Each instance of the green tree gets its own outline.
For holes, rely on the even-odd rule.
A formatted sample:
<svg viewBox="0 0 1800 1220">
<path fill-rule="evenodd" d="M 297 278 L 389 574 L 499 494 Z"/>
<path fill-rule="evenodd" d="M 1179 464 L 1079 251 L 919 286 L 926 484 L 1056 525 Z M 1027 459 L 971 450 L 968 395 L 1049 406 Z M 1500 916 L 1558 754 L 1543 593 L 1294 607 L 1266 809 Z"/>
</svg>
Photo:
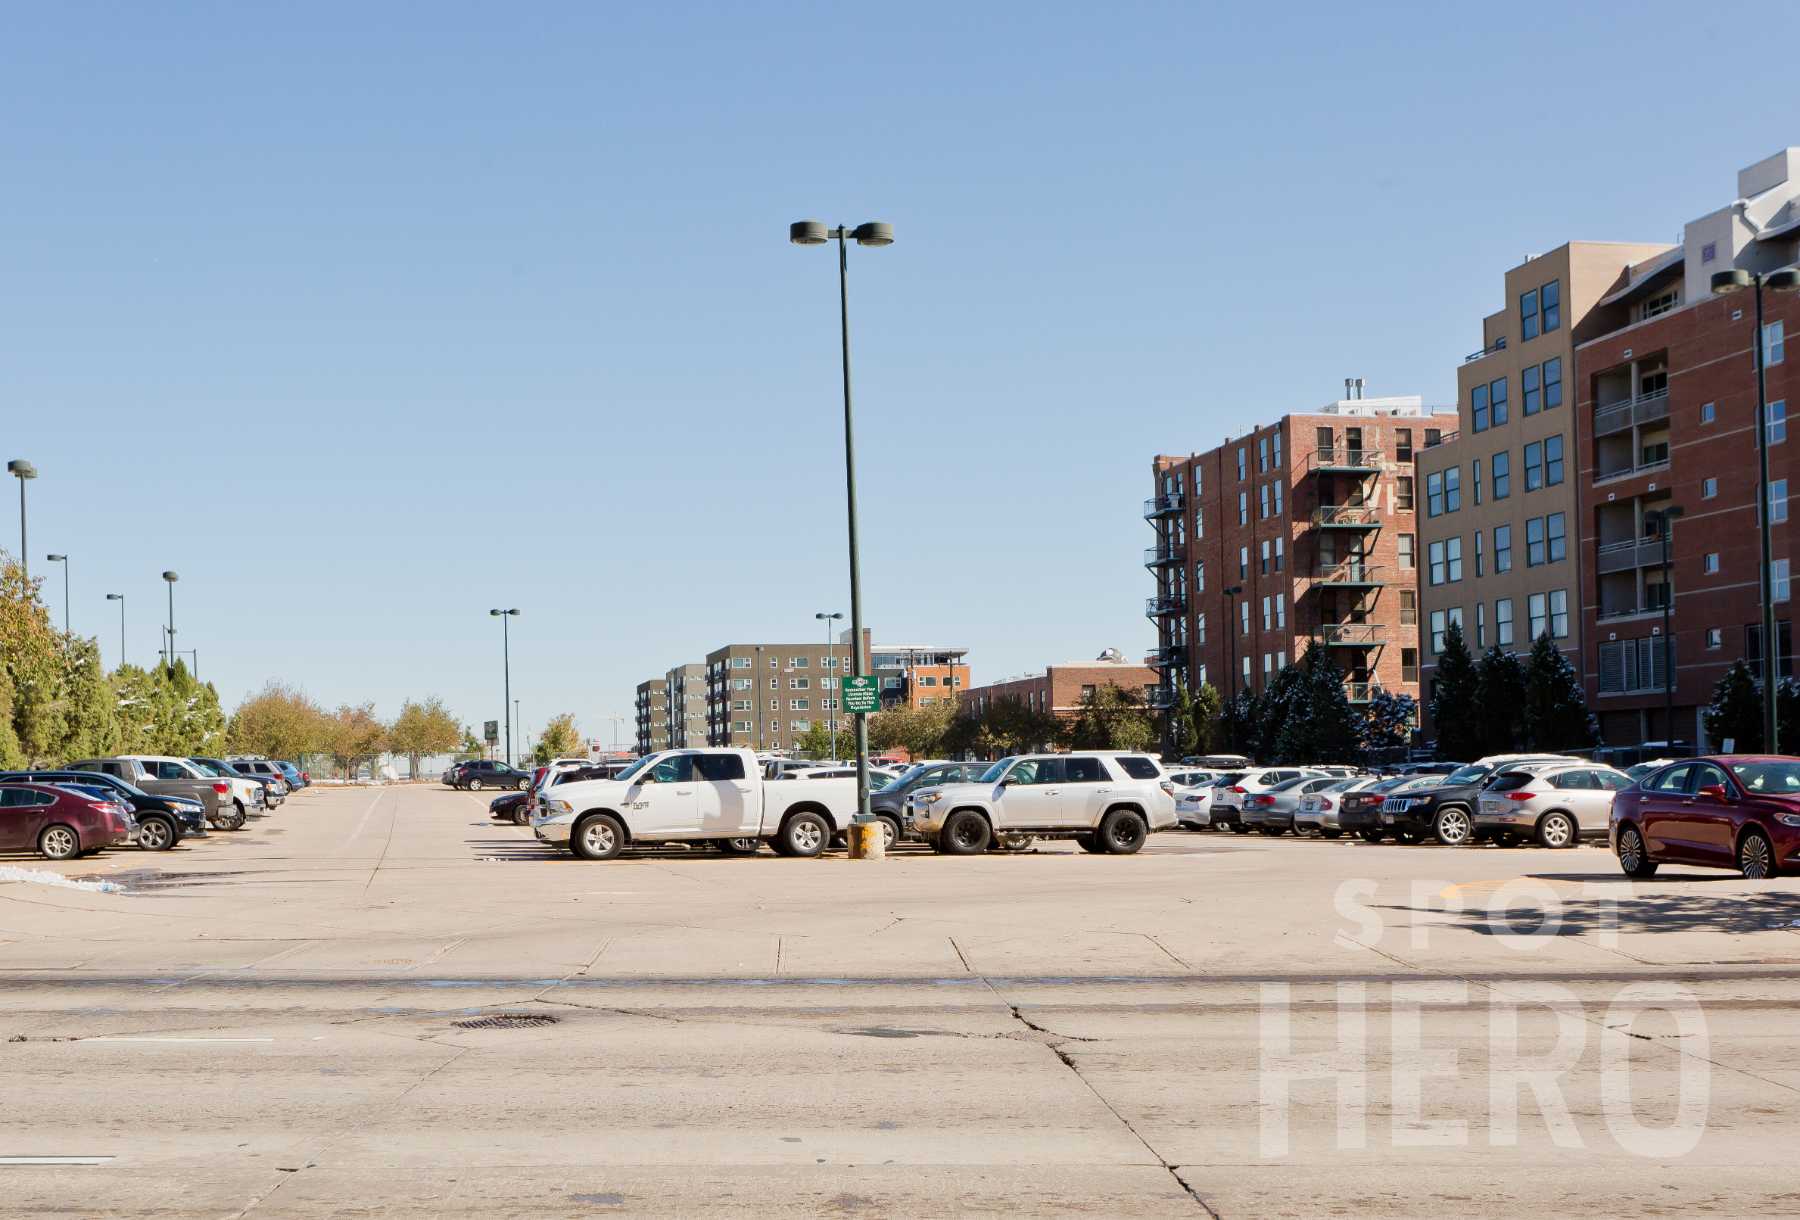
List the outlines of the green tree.
<svg viewBox="0 0 1800 1220">
<path fill-rule="evenodd" d="M 1156 745 L 1157 733 L 1150 712 L 1140 692 L 1103 682 L 1083 695 L 1074 718 L 1061 726 L 1057 738 L 1072 749 L 1087 749 L 1151 750 Z"/>
<path fill-rule="evenodd" d="M 325 748 L 347 779 L 355 779 L 361 764 L 373 762 L 386 747 L 387 729 L 375 715 L 372 702 L 357 706 L 343 705 L 327 719 Z"/>
<path fill-rule="evenodd" d="M 808 730 L 796 739 L 794 749 L 799 754 L 810 759 L 821 760 L 835 758 L 833 736 L 827 720 L 815 720 L 810 722 Z M 844 732 L 844 726 L 840 725 L 837 736 L 839 745 L 851 737 Z M 871 730 L 871 751 L 877 750 L 873 734 Z"/>
<path fill-rule="evenodd" d="M 27 578 L 18 563 L 8 556 L 0 566 L 0 668 L 4 668 L 12 694 L 11 725 L 22 754 L 32 764 L 58 760 L 55 754 L 66 735 L 62 689 L 64 682 L 64 660 L 47 610 L 38 595 L 38 582 Z"/>
<path fill-rule="evenodd" d="M 953 700 L 943 699 L 921 707 L 902 705 L 876 713 L 870 717 L 868 727 L 871 750 L 878 752 L 904 750 L 911 759 L 937 758 L 946 752 L 947 744 L 959 714 L 959 704 Z M 854 733 L 853 718 L 845 717 L 838 721 L 839 749 L 849 753 L 847 742 Z"/>
<path fill-rule="evenodd" d="M 1544 751 L 1566 751 L 1587 748 L 1598 740 L 1597 724 L 1586 704 L 1583 688 L 1573 666 L 1546 631 L 1535 641 L 1526 668 L 1525 707 L 1525 746 Z"/>
<path fill-rule="evenodd" d="M 1257 760 L 1277 763 L 1295 761 L 1282 753 L 1282 729 L 1290 718 L 1304 718 L 1310 716 L 1311 691 L 1308 681 L 1298 666 L 1291 663 L 1279 669 L 1254 698 L 1251 707 L 1252 733 L 1251 748 L 1242 751 Z M 1317 757 L 1308 757 L 1302 761 L 1318 761 Z"/>
<path fill-rule="evenodd" d="M 1480 708 L 1477 699 L 1477 675 L 1459 623 L 1452 622 L 1446 631 L 1443 649 L 1439 652 L 1431 701 L 1432 718 L 1436 734 L 1436 750 L 1440 758 L 1464 760 L 1480 757 L 1485 736 L 1479 722 Z"/>
<path fill-rule="evenodd" d="M 1394 757 L 1404 750 L 1417 723 L 1418 701 L 1409 695 L 1377 690 L 1365 707 L 1363 721 L 1363 745 L 1367 756 Z"/>
<path fill-rule="evenodd" d="M 979 717 L 975 737 L 975 751 L 996 757 L 1042 749 L 1054 743 L 1062 726 L 1053 713 L 1030 708 L 1021 700 L 1014 698 L 995 699 Z"/>
<path fill-rule="evenodd" d="M 1298 665 L 1283 668 L 1294 670 L 1285 711 L 1269 722 L 1275 733 L 1274 755 L 1279 761 L 1299 763 L 1347 763 L 1361 760 L 1364 720 L 1349 703 L 1342 676 L 1323 646 L 1311 643 Z"/>
<path fill-rule="evenodd" d="M 563 713 L 552 717 L 541 734 L 533 750 L 533 756 L 539 764 L 544 764 L 555 758 L 585 756 L 586 750 L 572 713 Z"/>
<path fill-rule="evenodd" d="M 1527 677 L 1526 667 L 1515 654 L 1495 646 L 1485 651 L 1476 667 L 1476 704 L 1481 710 L 1478 726 L 1481 744 L 1473 756 L 1517 752 L 1524 745 Z"/>
<path fill-rule="evenodd" d="M 410 775 L 417 776 L 422 755 L 444 753 L 455 750 L 462 736 L 462 727 L 436 694 L 419 701 L 406 700 L 389 731 L 389 750 L 408 755 Z"/>
<path fill-rule="evenodd" d="M 1255 695 L 1247 689 L 1240 689 L 1223 702 L 1219 713 L 1217 736 L 1223 743 L 1225 750 L 1255 759 L 1260 758 L 1260 731 L 1257 719 L 1257 701 Z"/>
<path fill-rule="evenodd" d="M 235 752 L 291 760 L 323 749 L 327 733 L 328 714 L 299 689 L 271 680 L 258 692 L 245 698 L 231 716 L 227 729 L 228 746 Z"/>
<path fill-rule="evenodd" d="M 65 636 L 60 637 L 64 672 L 62 690 L 64 735 L 55 752 L 60 761 L 113 754 L 119 749 L 121 734 L 116 696 L 102 669 L 97 642 L 90 637 Z"/>
<path fill-rule="evenodd" d="M 1722 750 L 1726 741 L 1733 742 L 1732 749 L 1742 753 L 1756 753 L 1764 750 L 1764 741 L 1761 687 L 1749 665 L 1742 658 L 1735 660 L 1716 684 L 1711 702 L 1701 715 L 1709 741 Z"/>
<path fill-rule="evenodd" d="M 1183 682 L 1176 685 L 1174 706 L 1169 710 L 1169 742 L 1176 756 L 1181 757 L 1214 752 L 1214 739 L 1219 735 L 1219 721 L 1222 705 L 1218 689 L 1204 682 L 1195 690 Z"/>
</svg>

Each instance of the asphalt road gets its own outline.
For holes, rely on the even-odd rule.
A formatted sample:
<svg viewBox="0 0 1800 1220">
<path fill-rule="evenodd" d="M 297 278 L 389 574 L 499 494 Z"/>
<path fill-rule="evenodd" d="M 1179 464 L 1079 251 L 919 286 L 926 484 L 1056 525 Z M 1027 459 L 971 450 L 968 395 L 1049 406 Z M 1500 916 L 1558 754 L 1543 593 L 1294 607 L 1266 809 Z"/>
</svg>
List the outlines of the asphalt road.
<svg viewBox="0 0 1800 1220">
<path fill-rule="evenodd" d="M 522 829 L 487 823 L 484 798 L 424 786 L 306 792 L 244 830 L 159 855 L 123 851 L 57 866 L 21 857 L 0 863 L 123 885 L 123 894 L 0 880 L 0 1216 L 1086 1215 L 1100 1216 L 1781 1214 L 1800 1211 L 1789 1168 L 1797 1131 L 1800 883 L 1667 871 L 1652 883 L 1626 884 L 1605 850 L 1443 849 L 1169 833 L 1134 858 L 1091 857 L 1061 846 L 967 860 L 906 851 L 884 861 L 741 859 L 681 850 L 596 865 L 547 854 Z"/>
</svg>

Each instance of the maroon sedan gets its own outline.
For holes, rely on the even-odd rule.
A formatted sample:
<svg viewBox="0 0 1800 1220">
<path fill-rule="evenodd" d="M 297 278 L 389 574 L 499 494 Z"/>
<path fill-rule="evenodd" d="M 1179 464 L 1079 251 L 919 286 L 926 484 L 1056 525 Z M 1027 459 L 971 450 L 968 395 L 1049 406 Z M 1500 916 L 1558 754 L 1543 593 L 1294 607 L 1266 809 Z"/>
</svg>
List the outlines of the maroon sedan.
<svg viewBox="0 0 1800 1220">
<path fill-rule="evenodd" d="M 1773 877 L 1784 867 L 1800 867 L 1800 758 L 1777 756 L 1721 755 L 1681 761 L 1652 772 L 1615 796 L 1609 823 L 1609 841 L 1627 876 L 1651 877 L 1661 863 L 1736 869 L 1751 880 Z"/>
<path fill-rule="evenodd" d="M 133 834 L 126 810 L 119 804 L 49 783 L 10 783 L 0 786 L 0 852 L 34 851 L 51 860 L 67 860 L 96 849 L 129 844 Z"/>
</svg>

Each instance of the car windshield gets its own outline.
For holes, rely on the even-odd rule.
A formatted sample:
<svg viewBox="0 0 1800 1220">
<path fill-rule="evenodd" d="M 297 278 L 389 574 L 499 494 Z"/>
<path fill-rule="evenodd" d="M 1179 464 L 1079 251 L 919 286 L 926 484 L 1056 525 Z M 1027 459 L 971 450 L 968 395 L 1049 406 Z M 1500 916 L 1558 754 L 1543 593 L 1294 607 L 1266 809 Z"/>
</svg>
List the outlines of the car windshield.
<svg viewBox="0 0 1800 1220">
<path fill-rule="evenodd" d="M 923 764 L 916 764 L 907 768 L 875 791 L 883 792 L 899 789 L 929 768 Z"/>
<path fill-rule="evenodd" d="M 1338 793 L 1352 790 L 1367 782 L 1365 778 L 1350 778 L 1328 786 L 1320 791 L 1328 793 Z"/>
<path fill-rule="evenodd" d="M 1454 780 L 1454 776 L 1447 777 L 1445 776 L 1432 775 L 1412 778 L 1398 785 L 1397 791 L 1414 791 L 1439 786 L 1440 783 L 1446 783 Z"/>
<path fill-rule="evenodd" d="M 1800 795 L 1800 762 L 1766 762 L 1732 764 L 1730 769 L 1744 787 L 1752 793 L 1783 795 Z"/>
<path fill-rule="evenodd" d="M 1011 757 L 1000 760 L 993 764 L 982 774 L 977 782 L 986 783 L 996 783 L 1006 771 L 1017 760 Z"/>
<path fill-rule="evenodd" d="M 1267 791 L 1274 792 L 1280 792 L 1289 790 L 1320 777 L 1314 776 L 1304 776 L 1283 781 L 1270 787 Z"/>
<path fill-rule="evenodd" d="M 662 756 L 653 754 L 639 759 L 613 777 L 618 780 L 629 780 L 634 778 L 646 767 Z"/>
<path fill-rule="evenodd" d="M 1452 785 L 1476 783 L 1486 777 L 1490 772 L 1490 768 L 1480 765 L 1471 764 L 1460 768 L 1444 777 L 1429 777 L 1435 780 L 1441 778 L 1445 784 Z"/>
<path fill-rule="evenodd" d="M 1212 782 L 1212 787 L 1228 787 L 1235 784 L 1245 776 L 1246 772 L 1234 772 L 1222 775 L 1216 780 Z"/>
<path fill-rule="evenodd" d="M 190 760 L 190 766 L 204 776 L 213 777 L 226 777 L 226 773 L 219 768 L 196 760 Z"/>
</svg>

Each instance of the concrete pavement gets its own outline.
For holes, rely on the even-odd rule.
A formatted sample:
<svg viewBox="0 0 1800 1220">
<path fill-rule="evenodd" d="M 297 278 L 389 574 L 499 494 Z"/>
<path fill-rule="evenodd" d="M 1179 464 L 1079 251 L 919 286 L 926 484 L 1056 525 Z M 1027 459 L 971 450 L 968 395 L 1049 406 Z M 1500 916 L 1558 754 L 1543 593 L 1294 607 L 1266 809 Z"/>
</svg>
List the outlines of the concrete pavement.
<svg viewBox="0 0 1800 1220">
<path fill-rule="evenodd" d="M 1438 849 L 1197 834 L 1161 835 L 1137 858 L 1090 857 L 1065 846 L 958 860 L 907 849 L 884 861 L 741 859 L 679 849 L 597 865 L 549 855 L 524 830 L 485 819 L 485 799 L 424 786 L 305 792 L 246 829 L 161 855 L 125 851 L 41 869 L 124 884 L 124 894 L 0 882 L 0 1214 L 271 1216 L 359 1215 L 1516 1215 L 1520 1209 L 1642 1214 L 1704 1209 L 1727 1215 L 1800 1210 L 1784 1172 L 1795 1132 L 1800 886 L 1668 870 L 1651 884 L 1626 884 L 1604 850 Z M 17 1164 L 10 1159 L 74 1156 L 97 1164 Z"/>
</svg>

